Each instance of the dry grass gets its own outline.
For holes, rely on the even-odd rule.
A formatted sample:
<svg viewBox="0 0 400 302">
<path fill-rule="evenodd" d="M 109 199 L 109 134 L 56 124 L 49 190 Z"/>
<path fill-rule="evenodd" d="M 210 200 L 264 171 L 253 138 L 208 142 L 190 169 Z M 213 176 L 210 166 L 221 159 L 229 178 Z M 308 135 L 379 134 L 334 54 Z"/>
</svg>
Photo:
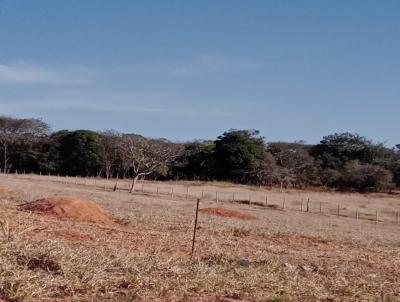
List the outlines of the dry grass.
<svg viewBox="0 0 400 302">
<path fill-rule="evenodd" d="M 0 185 L 10 191 L 0 194 L 0 297 L 7 301 L 400 301 L 400 225 L 381 223 L 292 211 L 285 211 L 249 205 L 224 202 L 217 205 L 254 216 L 258 219 L 245 221 L 234 218 L 200 214 L 195 256 L 192 260 L 189 255 L 195 203 L 184 198 L 185 190 L 178 197 L 162 196 L 131 195 L 123 191 L 112 192 L 92 187 L 2 177 Z M 65 220 L 18 211 L 18 204 L 54 195 L 73 196 L 96 201 L 123 225 L 111 226 Z M 372 210 L 374 201 L 388 208 L 392 204 L 398 207 L 398 199 L 385 195 L 371 196 L 351 195 L 344 206 L 365 205 Z M 320 192 L 286 192 L 287 196 L 300 194 L 330 198 L 333 204 L 346 195 Z M 167 184 L 155 183 L 151 185 L 166 188 L 175 185 L 175 193 L 189 184 Z M 215 201 L 203 200 L 201 208 L 217 207 Z M 199 191 L 217 189 L 208 183 L 197 186 Z M 244 186 L 232 190 L 249 192 Z M 267 192 L 274 197 L 279 191 Z M 253 192 L 266 193 L 258 188 Z"/>
</svg>

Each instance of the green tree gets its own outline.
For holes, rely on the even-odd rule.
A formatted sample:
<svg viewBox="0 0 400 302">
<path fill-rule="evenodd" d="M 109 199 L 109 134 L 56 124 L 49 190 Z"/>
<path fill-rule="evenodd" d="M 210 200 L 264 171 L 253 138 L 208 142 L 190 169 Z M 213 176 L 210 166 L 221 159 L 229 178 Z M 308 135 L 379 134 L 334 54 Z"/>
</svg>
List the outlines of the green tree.
<svg viewBox="0 0 400 302">
<path fill-rule="evenodd" d="M 200 180 L 206 180 L 213 179 L 215 175 L 215 161 L 214 156 L 215 146 L 214 142 L 206 141 L 197 141 L 186 144 L 184 150 L 183 155 L 178 158 L 175 166 L 173 167 L 172 172 L 176 178 L 180 178 Z"/>
<path fill-rule="evenodd" d="M 376 155 L 372 142 L 364 137 L 357 134 L 347 133 L 340 133 L 342 134 L 334 133 L 336 134 L 325 136 L 320 143 L 312 148 L 311 154 L 317 158 L 322 162 L 324 168 L 340 169 L 350 160 L 357 160 L 363 163 L 372 163 Z"/>
<path fill-rule="evenodd" d="M 61 137 L 59 143 L 59 149 L 61 164 L 61 172 L 64 174 L 73 176 L 78 175 L 83 176 L 100 174 L 102 167 L 104 151 L 100 135 L 96 132 L 84 130 L 75 131 L 66 133 L 61 133 Z"/>
<path fill-rule="evenodd" d="M 259 136 L 259 131 L 255 130 L 231 130 L 226 132 L 215 141 L 215 152 L 214 154 L 216 162 L 217 175 L 220 179 L 247 182 L 251 181 L 251 174 L 254 174 L 254 167 L 258 166 L 260 162 L 265 159 L 266 147 L 263 137 Z"/>
</svg>

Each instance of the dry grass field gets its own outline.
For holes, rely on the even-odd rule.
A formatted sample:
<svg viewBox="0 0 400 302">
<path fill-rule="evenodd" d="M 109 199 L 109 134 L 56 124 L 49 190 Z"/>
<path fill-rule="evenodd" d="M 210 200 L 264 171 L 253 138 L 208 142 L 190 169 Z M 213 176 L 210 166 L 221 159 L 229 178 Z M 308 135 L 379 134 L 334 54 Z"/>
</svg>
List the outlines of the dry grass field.
<svg viewBox="0 0 400 302">
<path fill-rule="evenodd" d="M 134 195 L 127 192 L 127 182 L 119 182 L 117 191 L 113 191 L 114 181 L 107 182 L 91 179 L 67 179 L 51 177 L 0 175 L 0 300 L 11 301 L 260 301 L 400 301 L 400 224 L 396 224 L 396 214 L 400 209 L 400 196 L 393 194 L 372 194 L 368 195 L 288 190 L 284 192 L 222 183 L 170 182 L 146 182 Z M 112 217 L 113 224 L 106 220 L 86 222 L 75 219 L 24 210 L 19 205 L 53 196 L 63 196 L 94 201 Z M 201 197 L 195 252 L 190 258 L 196 197 Z M 308 212 L 304 212 L 307 200 L 310 200 Z M 337 217 L 338 204 L 341 212 Z"/>
</svg>

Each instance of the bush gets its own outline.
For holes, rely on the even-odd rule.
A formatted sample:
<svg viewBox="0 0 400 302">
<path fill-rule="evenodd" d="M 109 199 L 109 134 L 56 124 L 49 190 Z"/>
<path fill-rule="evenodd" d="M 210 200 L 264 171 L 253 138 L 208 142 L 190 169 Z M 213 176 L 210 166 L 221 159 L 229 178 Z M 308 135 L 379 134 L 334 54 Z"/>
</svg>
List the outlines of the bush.
<svg viewBox="0 0 400 302">
<path fill-rule="evenodd" d="M 368 164 L 361 164 L 357 161 L 353 161 L 346 164 L 343 174 L 343 176 L 340 182 L 340 186 L 345 189 L 354 189 L 358 191 L 367 192 L 376 192 L 386 190 L 391 188 L 393 184 L 392 183 L 393 176 L 391 172 L 382 167 L 374 165 Z"/>
</svg>

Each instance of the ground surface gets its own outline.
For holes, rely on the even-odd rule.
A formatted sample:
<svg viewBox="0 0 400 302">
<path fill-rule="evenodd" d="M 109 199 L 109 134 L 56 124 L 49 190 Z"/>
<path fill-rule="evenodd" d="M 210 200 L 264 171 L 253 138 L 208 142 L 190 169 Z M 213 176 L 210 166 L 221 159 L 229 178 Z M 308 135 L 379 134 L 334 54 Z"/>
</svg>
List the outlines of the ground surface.
<svg viewBox="0 0 400 302">
<path fill-rule="evenodd" d="M 145 192 L 132 195 L 123 190 L 112 192 L 113 184 L 90 186 L 90 181 L 80 180 L 70 184 L 46 178 L 26 179 L 2 175 L 0 181 L 0 301 L 111 301 L 400 301 L 400 225 L 396 224 L 395 214 L 400 208 L 399 196 L 380 194 L 369 195 L 290 191 L 267 191 L 256 188 L 207 183 L 146 183 Z M 20 204 L 54 196 L 67 196 L 94 201 L 109 213 L 116 223 L 110 224 L 87 222 L 18 210 Z M 203 194 L 204 198 L 200 203 L 195 256 L 190 257 L 195 205 L 195 197 Z M 233 191 L 235 200 L 261 202 L 268 196 L 269 207 L 228 202 Z M 311 199 L 311 213 L 300 212 L 301 200 Z M 356 221 L 354 214 L 358 208 L 365 219 Z M 337 204 L 345 217 L 334 216 Z M 319 214 L 320 203 L 323 203 L 323 214 Z M 217 191 L 219 203 L 213 200 Z M 378 209 L 378 222 L 373 221 Z M 285 209 L 278 205 L 285 200 Z"/>
</svg>

